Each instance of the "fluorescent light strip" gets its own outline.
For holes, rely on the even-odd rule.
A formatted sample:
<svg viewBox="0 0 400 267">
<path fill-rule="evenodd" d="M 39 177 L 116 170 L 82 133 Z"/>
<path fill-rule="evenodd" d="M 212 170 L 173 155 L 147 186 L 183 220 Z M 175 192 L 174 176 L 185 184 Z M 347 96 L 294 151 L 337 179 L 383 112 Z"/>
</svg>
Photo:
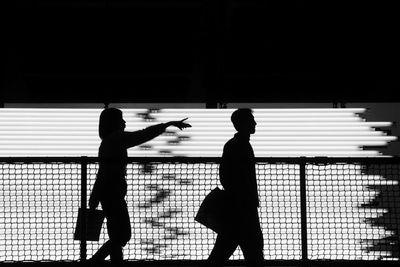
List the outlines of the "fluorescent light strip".
<svg viewBox="0 0 400 267">
<path fill-rule="evenodd" d="M 317 141 L 327 141 L 331 142 L 338 141 L 353 141 L 353 143 L 358 143 L 366 141 L 387 141 L 395 141 L 397 138 L 393 136 L 328 136 L 292 136 L 294 137 L 286 136 L 277 137 L 275 136 L 268 137 L 259 137 L 252 139 L 251 143 L 255 142 L 282 141 L 306 141 L 310 142 Z M 59 140 L 64 140 L 64 138 L 70 139 L 74 139 L 71 135 L 57 136 L 53 136 L 51 133 L 47 135 L 33 136 L 23 136 L 19 139 L 14 136 L 2 136 L 2 139 L 10 139 L 14 138 L 20 140 L 40 139 Z M 225 141 L 229 140 L 233 136 L 225 137 L 223 135 L 217 136 L 211 136 L 203 136 L 201 139 L 193 137 L 187 141 L 179 141 L 182 142 L 190 142 L 190 140 L 203 141 Z M 101 141 L 91 136 L 83 137 L 85 136 L 76 135 L 76 139 L 80 140 L 80 138 L 94 141 Z M 158 141 L 159 139 L 174 142 L 177 138 L 169 137 L 170 136 L 164 136 L 164 138 L 160 137 L 157 137 Z"/>
<path fill-rule="evenodd" d="M 297 118 L 293 117 L 267 117 L 261 121 L 264 123 L 273 122 L 357 122 L 362 121 L 364 120 L 358 117 L 346 117 L 342 118 L 338 117 L 332 117 L 322 118 L 312 117 L 308 118 L 304 117 Z M 217 118 L 213 117 L 215 118 L 190 118 L 190 122 L 195 123 L 199 122 L 212 123 L 220 122 L 224 122 L 228 121 L 224 118 Z M 177 120 L 177 118 L 175 117 L 172 117 L 168 118 L 163 118 L 163 120 L 168 121 L 173 120 Z M 260 119 L 256 117 L 256 122 L 260 123 Z"/>
<path fill-rule="evenodd" d="M 388 127 L 392 125 L 392 123 L 390 122 L 371 122 L 361 121 L 356 123 L 352 122 L 325 122 L 321 121 L 323 122 L 314 122 L 310 123 L 302 122 L 303 123 L 291 122 L 286 123 L 280 122 L 262 122 L 261 124 L 265 127 L 305 127 L 303 128 L 312 127 L 343 127 L 347 126 L 354 127 Z M 225 121 L 217 124 L 221 125 L 228 126 L 232 127 L 232 123 L 229 121 L 230 122 Z M 209 123 L 203 122 L 196 122 L 196 125 L 201 126 L 205 126 L 209 125 Z M 257 124 L 260 125 L 260 123 Z"/>
<path fill-rule="evenodd" d="M 293 150 L 297 151 L 301 150 L 308 151 L 318 151 L 322 150 L 331 151 L 356 151 L 362 149 L 357 146 L 297 146 L 299 147 L 291 146 L 257 146 L 257 150 L 264 151 L 268 151 L 268 153 L 272 151 L 289 151 Z M 175 151 L 192 151 L 199 150 L 199 146 L 200 147 L 202 151 L 214 151 L 216 146 L 210 146 L 204 145 L 200 146 L 189 145 L 175 146 L 173 147 L 166 145 L 161 145 L 156 148 L 163 150 L 168 150 L 172 148 Z"/>
<path fill-rule="evenodd" d="M 43 142 L 39 143 L 25 142 L 12 142 L 9 144 L 3 145 L 5 144 L 0 143 L 2 149 L 10 150 L 14 148 L 17 150 L 30 149 L 36 148 L 43 149 L 63 149 L 67 150 L 92 149 L 95 147 L 88 145 L 75 143 L 69 142 L 61 144 L 55 142 L 51 143 L 47 143 Z M 257 146 L 257 150 L 264 150 L 269 152 L 274 151 L 288 151 L 292 150 L 317 151 L 323 150 L 330 151 L 356 151 L 362 149 L 357 146 L 292 146 Z M 215 145 L 213 146 L 206 145 L 198 146 L 185 145 L 181 146 L 161 145 L 156 148 L 162 150 L 187 151 L 215 151 Z"/>
<path fill-rule="evenodd" d="M 286 136 L 352 136 L 386 136 L 383 132 L 375 131 L 334 131 L 336 132 L 328 131 L 280 131 L 270 131 L 266 130 L 262 133 L 263 137 Z M 64 135 L 66 136 L 71 135 L 91 135 L 89 136 L 97 135 L 97 132 L 91 131 L 71 131 L 67 132 L 60 130 L 55 131 L 53 130 L 44 131 L 46 130 L 28 130 L 24 130 L 24 132 L 13 130 L 15 131 L 2 131 L 4 135 L 8 135 L 12 136 L 19 135 Z M 231 130 L 226 130 L 210 127 L 205 129 L 195 130 L 186 130 L 185 135 L 198 136 L 229 136 L 235 133 Z M 213 131 L 219 131 L 214 133 Z"/>
<path fill-rule="evenodd" d="M 332 127 L 328 126 L 324 127 L 317 127 L 313 126 L 305 127 L 289 127 L 291 126 L 285 127 L 284 126 L 278 127 L 271 127 L 258 125 L 257 128 L 259 131 L 260 129 L 270 131 L 305 131 L 303 132 L 313 131 L 364 131 L 368 132 L 372 130 L 370 127 L 358 126 L 338 127 L 340 126 Z M 71 128 L 70 126 L 61 125 L 57 126 L 57 131 L 68 131 L 93 132 L 93 130 L 97 130 L 97 126 L 95 129 L 93 126 L 85 127 L 86 123 L 79 128 L 79 130 Z M 38 125 L 40 126 L 35 125 L 35 127 L 30 127 L 30 130 L 35 131 L 35 130 L 42 131 L 47 131 L 54 130 L 54 124 L 49 125 Z M 12 125 L 13 129 L 21 130 L 25 130 L 27 126 L 20 124 Z M 10 131 L 10 126 L 0 125 L 0 131 Z M 219 129 L 226 129 L 226 127 L 232 128 L 233 131 L 233 125 L 228 125 L 224 126 L 220 124 L 217 124 Z M 195 126 L 201 127 L 200 131 L 204 129 L 204 126 L 196 124 Z M 206 127 L 210 127 L 208 123 Z M 186 130 L 191 130 L 190 128 Z"/>
<path fill-rule="evenodd" d="M 0 144 L 25 144 L 32 143 L 64 144 L 65 142 L 75 144 L 99 145 L 101 141 L 99 140 L 95 140 L 91 137 L 83 137 L 79 136 L 75 137 L 68 136 L 64 136 L 64 140 L 62 136 L 41 136 L 27 137 L 23 136 L 20 138 L 14 138 L 12 136 L 0 139 Z M 293 146 L 313 146 L 311 145 L 320 146 L 383 146 L 387 145 L 387 141 L 289 141 L 258 141 L 256 140 L 251 142 L 253 146 L 286 146 L 284 145 Z M 224 144 L 226 140 L 220 139 L 219 141 L 215 140 L 195 140 L 187 141 L 180 145 L 189 144 L 193 146 L 218 145 Z M 149 141 L 145 144 L 156 146 L 165 144 L 172 139 L 166 138 L 158 137 L 157 139 Z M 177 145 L 170 143 L 170 147 L 176 147 Z"/>
<path fill-rule="evenodd" d="M 364 121 L 359 117 L 297 117 L 266 117 L 261 121 L 266 123 L 271 122 L 355 122 Z M 92 119 L 83 117 L 69 118 L 68 119 L 62 118 L 57 119 L 53 118 L 43 118 L 38 117 L 34 118 L 24 118 L 19 121 L 22 123 L 45 122 L 54 122 L 54 120 L 60 122 L 69 123 L 98 123 L 97 119 L 95 122 Z M 207 118 L 203 117 L 199 118 L 190 118 L 190 122 L 194 123 L 201 122 L 208 123 L 212 123 L 227 122 L 226 118 L 217 117 L 213 116 L 214 117 Z M 182 116 L 186 116 L 184 114 L 179 117 L 170 117 L 162 118 L 160 122 L 164 122 L 183 119 Z M 15 120 L 15 118 L 4 118 L 0 120 L 0 122 L 8 123 L 7 122 L 13 123 Z M 127 119 L 124 115 L 124 119 L 128 121 L 142 121 L 138 120 Z M 256 121 L 259 122 L 261 118 L 257 118 Z M 148 121 L 149 124 L 153 121 Z"/>
<path fill-rule="evenodd" d="M 312 157 L 319 156 L 342 157 L 368 157 L 381 156 L 381 153 L 374 151 L 366 151 L 343 151 L 345 152 L 336 151 L 268 151 L 268 156 L 264 157 L 294 157 L 307 156 Z M 144 157 L 185 156 L 189 154 L 193 157 L 204 157 L 204 151 L 185 151 L 181 153 L 177 152 L 171 153 L 157 151 L 137 150 L 139 151 L 129 152 L 128 155 L 133 157 L 137 156 Z M 43 152 L 36 149 L 26 149 L 26 148 L 21 151 L 17 149 L 7 150 L 3 150 L 1 154 L 7 154 L 7 156 L 43 156 Z M 69 156 L 68 150 L 61 151 L 58 147 L 57 149 L 46 149 L 46 156 Z M 89 154 L 87 150 L 75 150 L 72 152 L 82 155 L 92 156 L 96 156 L 97 152 L 96 150 Z M 207 156 L 212 157 L 220 157 L 222 154 L 222 152 L 214 151 L 207 152 Z M 22 151 L 24 153 L 21 155 Z"/>
<path fill-rule="evenodd" d="M 74 113 L 80 113 L 78 114 L 88 113 L 88 114 L 101 112 L 103 108 L 4 108 L 2 113 L 24 113 L 29 114 L 33 112 L 36 113 L 46 113 L 50 112 L 55 113 L 65 113 L 69 114 Z M 264 108 L 254 108 L 253 111 L 258 112 L 272 113 L 275 112 L 292 112 L 296 111 L 303 112 L 346 112 L 361 113 L 366 111 L 366 108 Z M 149 108 L 155 113 L 162 111 L 164 113 L 179 113 L 183 111 L 188 112 L 198 113 L 217 112 L 230 114 L 236 109 L 215 109 L 193 108 L 175 108 L 157 109 Z M 150 109 L 145 108 L 121 108 L 125 112 L 146 112 Z"/>
<path fill-rule="evenodd" d="M 393 136 L 337 136 L 331 135 L 333 136 L 274 136 L 254 137 L 251 141 L 267 142 L 270 141 L 335 141 L 353 141 L 356 143 L 363 141 L 384 141 L 388 142 L 397 140 L 397 138 Z M 37 137 L 33 136 L 27 136 L 25 140 L 35 139 L 57 139 L 61 136 L 60 141 L 65 140 L 64 138 L 70 139 L 71 135 L 66 135 L 54 136 L 55 133 L 44 133 Z M 232 136 L 227 137 L 222 134 L 214 135 L 210 134 L 206 135 L 206 134 L 200 138 L 195 139 L 193 136 L 193 140 L 212 141 L 225 141 L 229 140 Z M 165 136 L 163 140 L 174 141 L 177 137 L 169 136 Z M 12 136 L 0 136 L 3 140 L 16 138 L 16 135 Z M 87 139 L 95 141 L 96 139 L 99 141 L 97 137 L 87 135 Z M 81 135 L 77 134 L 77 138 L 80 139 Z M 186 141 L 184 140 L 180 142 L 190 142 L 190 140 Z M 157 137 L 158 140 L 162 137 Z M 84 138 L 82 135 L 82 140 Z"/>
<path fill-rule="evenodd" d="M 302 117 L 306 118 L 311 117 L 318 117 L 329 118 L 333 117 L 337 118 L 350 117 L 357 117 L 359 116 L 349 112 L 345 113 L 319 113 L 315 112 L 311 113 L 301 113 L 293 112 L 291 113 L 254 113 L 254 116 L 261 119 L 282 117 L 283 118 L 293 118 Z M 221 116 L 221 113 L 216 112 L 214 113 L 203 113 L 205 114 L 197 113 L 191 113 L 189 112 L 185 113 L 181 112 L 179 113 L 171 113 L 173 114 L 165 113 L 159 113 L 151 114 L 151 116 L 160 119 L 165 119 L 169 120 L 186 114 L 189 117 L 194 119 L 199 118 L 204 118 L 211 119 L 217 116 L 230 119 L 230 115 L 226 114 L 225 116 Z"/>
<path fill-rule="evenodd" d="M 289 131 L 268 131 L 268 129 L 256 128 L 256 133 L 263 129 L 262 134 L 264 136 L 290 136 L 294 135 L 299 136 L 297 135 L 316 136 L 373 136 L 381 136 L 386 135 L 380 131 L 334 131 L 336 132 L 328 131 L 295 131 L 297 130 Z M 201 129 L 196 129 L 192 128 L 187 130 L 188 133 L 199 135 L 211 135 L 215 134 L 211 131 L 219 131 L 214 135 L 222 135 L 226 136 L 226 133 L 231 133 L 234 131 L 226 129 L 217 127 L 205 127 Z"/>
<path fill-rule="evenodd" d="M 57 114 L 61 116 L 68 116 L 72 114 L 77 114 L 89 116 L 101 113 L 102 109 L 77 109 L 73 108 L 69 109 L 65 109 L 51 108 L 47 109 L 37 108 L 27 109 L 23 108 L 19 109 L 8 108 L 4 108 L 3 114 L 16 115 L 26 115 L 28 116 L 33 113 L 38 115 Z M 170 115 L 182 114 L 183 112 L 189 114 L 211 114 L 215 113 L 230 116 L 235 109 L 192 109 L 188 108 L 178 109 L 131 109 L 121 108 L 122 111 L 127 114 L 131 113 L 136 114 L 150 113 L 155 115 L 159 114 Z M 342 109 L 323 109 L 325 108 L 317 109 L 296 108 L 288 109 L 257 109 L 257 108 L 252 111 L 258 114 L 278 114 L 293 113 L 316 114 L 351 114 L 364 113 L 367 109 L 354 109 L 350 108 Z"/>
<path fill-rule="evenodd" d="M 273 118 L 278 117 L 327 117 L 325 118 L 334 117 L 360 117 L 353 113 L 348 112 L 344 113 L 303 113 L 293 112 L 291 113 L 254 113 L 255 117 L 264 119 L 269 117 Z M 217 116 L 230 119 L 230 114 L 221 114 L 220 112 L 206 113 L 199 113 L 182 112 L 173 114 L 163 113 L 152 113 L 151 117 L 162 119 L 171 119 L 179 117 L 183 115 L 193 118 L 212 118 L 215 116 Z M 65 120 L 69 120 L 75 118 L 69 114 L 59 114 L 61 113 L 48 114 L 42 113 L 44 114 L 35 114 L 35 119 L 45 118 L 46 119 L 59 118 Z M 3 115 L 8 116 L 1 119 L 10 118 L 26 118 L 31 116 L 33 114 L 14 114 L 6 113 Z M 89 118 L 98 117 L 101 112 L 90 114 L 80 114 L 80 118 Z M 140 119 L 142 116 L 135 114 L 131 114 L 127 112 L 123 115 L 130 118 L 136 118 Z"/>
<path fill-rule="evenodd" d="M 355 127 L 388 127 L 393 124 L 389 122 L 367 122 L 363 121 L 355 122 L 301 122 L 281 122 L 262 122 L 263 127 L 305 127 L 348 127 L 346 126 Z M 72 122 L 62 122 L 59 120 L 51 121 L 47 122 L 39 121 L 36 122 L 28 120 L 24 121 L 21 120 L 15 121 L 16 120 L 8 122 L 0 122 L 0 127 L 8 127 L 10 126 L 15 127 L 28 126 L 43 127 L 41 126 L 50 127 L 54 126 L 67 127 L 71 127 L 75 126 L 96 128 L 97 130 L 98 125 L 98 121 L 82 122 L 70 121 Z M 127 127 L 131 128 L 133 127 L 137 129 L 148 126 L 158 123 L 166 122 L 168 121 L 156 122 L 136 122 L 125 119 L 127 123 Z M 213 122 L 220 126 L 233 127 L 232 123 L 224 121 L 225 122 Z M 208 122 L 196 122 L 197 127 L 204 126 L 208 126 L 212 123 Z M 189 119 L 187 122 L 193 124 Z M 260 122 L 257 123 L 260 125 Z"/>
<path fill-rule="evenodd" d="M 288 140 L 297 141 L 320 141 L 324 140 L 329 141 L 393 141 L 397 139 L 396 137 L 392 136 L 334 136 L 336 135 L 328 136 L 258 136 L 251 137 L 251 142 L 256 140 L 261 141 L 273 141 L 273 140 L 277 141 L 281 140 L 290 141 Z M 226 135 L 218 133 L 212 134 L 214 133 L 206 133 L 200 138 L 203 140 L 225 140 L 225 141 L 229 140 L 232 136 L 225 137 Z M 193 139 L 197 137 L 194 136 Z"/>
<path fill-rule="evenodd" d="M 254 146 L 259 146 L 263 145 L 268 146 L 282 146 L 286 145 L 295 146 L 306 146 L 310 145 L 323 146 L 323 145 L 338 146 L 342 145 L 346 146 L 350 145 L 351 146 L 383 146 L 387 145 L 387 142 L 382 140 L 376 141 L 335 141 L 337 140 L 331 141 L 317 141 L 313 140 L 309 141 L 268 141 L 252 140 L 251 143 Z M 189 141 L 186 141 L 192 145 L 196 144 L 199 146 L 203 146 L 207 144 L 216 145 L 225 144 L 226 140 L 219 139 L 219 141 L 215 140 L 203 140 L 193 139 Z M 168 139 L 160 140 L 162 138 L 158 136 L 158 138 L 148 142 L 147 144 L 158 145 L 165 144 Z"/>
<path fill-rule="evenodd" d="M 254 113 L 291 113 L 296 112 L 305 113 L 310 112 L 327 113 L 331 112 L 336 113 L 340 113 L 344 112 L 345 113 L 349 112 L 354 113 L 362 113 L 366 111 L 366 108 L 332 108 L 276 108 L 260 109 L 257 108 L 253 109 Z M 217 111 L 222 114 L 231 114 L 235 109 L 177 109 L 170 108 L 164 109 L 161 112 L 170 114 L 173 113 L 180 113 L 184 110 L 185 112 L 200 113 L 204 113 L 213 112 Z M 128 111 L 127 109 L 124 110 Z"/>
</svg>

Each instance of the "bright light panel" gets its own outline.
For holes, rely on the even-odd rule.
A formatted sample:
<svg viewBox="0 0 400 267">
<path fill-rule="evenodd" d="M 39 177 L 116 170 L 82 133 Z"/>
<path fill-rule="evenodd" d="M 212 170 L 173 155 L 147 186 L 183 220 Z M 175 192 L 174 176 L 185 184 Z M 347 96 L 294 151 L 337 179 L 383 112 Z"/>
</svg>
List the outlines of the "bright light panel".
<svg viewBox="0 0 400 267">
<path fill-rule="evenodd" d="M 280 157 L 317 156 L 358 157 L 381 156 L 377 150 L 369 150 L 367 146 L 386 146 L 397 138 L 393 136 L 388 136 L 383 132 L 374 128 L 390 127 L 392 122 L 368 122 L 359 115 L 367 110 L 362 108 L 328 109 L 254 109 L 254 116 L 258 124 L 256 132 L 250 139 L 257 157 Z M 96 156 L 100 140 L 98 136 L 98 120 L 102 109 L 31 109 L 11 108 L 9 109 L 0 109 L 0 156 Z M 136 109 L 122 109 L 127 123 L 127 131 L 139 130 L 154 124 L 186 118 L 193 127 L 180 131 L 175 128 L 171 127 L 162 135 L 147 143 L 129 150 L 129 156 L 204 156 L 220 156 L 224 144 L 236 133 L 229 118 L 234 109 L 162 109 L 158 110 Z"/>
</svg>

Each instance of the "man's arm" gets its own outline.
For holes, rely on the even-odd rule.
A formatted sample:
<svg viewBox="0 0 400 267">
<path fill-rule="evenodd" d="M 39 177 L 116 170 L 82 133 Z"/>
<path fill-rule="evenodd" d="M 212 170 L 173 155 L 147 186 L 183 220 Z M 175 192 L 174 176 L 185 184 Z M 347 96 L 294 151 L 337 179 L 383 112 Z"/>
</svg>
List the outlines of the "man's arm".
<svg viewBox="0 0 400 267">
<path fill-rule="evenodd" d="M 221 160 L 220 166 L 219 167 L 219 171 L 220 181 L 225 190 L 229 191 L 230 192 L 234 192 L 236 187 L 237 179 L 236 180 L 237 172 L 236 166 L 237 162 L 235 160 L 235 151 L 231 144 L 228 142 L 224 147 L 223 154 Z"/>
</svg>

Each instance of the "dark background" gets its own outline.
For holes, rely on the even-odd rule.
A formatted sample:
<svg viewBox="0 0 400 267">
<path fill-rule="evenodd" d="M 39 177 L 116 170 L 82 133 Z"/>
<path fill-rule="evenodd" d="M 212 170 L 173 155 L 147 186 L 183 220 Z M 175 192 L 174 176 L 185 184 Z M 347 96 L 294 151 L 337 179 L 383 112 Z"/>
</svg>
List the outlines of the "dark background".
<svg viewBox="0 0 400 267">
<path fill-rule="evenodd" d="M 1 84 L 0 103 L 35 102 L 73 103 L 110 102 L 130 103 L 151 102 L 189 102 L 206 103 L 211 108 L 219 103 L 242 102 L 299 102 L 400 102 L 397 92 L 400 86 L 399 67 L 400 59 L 399 18 L 395 1 L 343 1 L 271 0 L 267 1 L 239 0 L 224 1 L 218 0 L 140 0 L 67 0 L 7 0 L 0 3 L 4 20 L 2 38 L 3 80 Z"/>
</svg>

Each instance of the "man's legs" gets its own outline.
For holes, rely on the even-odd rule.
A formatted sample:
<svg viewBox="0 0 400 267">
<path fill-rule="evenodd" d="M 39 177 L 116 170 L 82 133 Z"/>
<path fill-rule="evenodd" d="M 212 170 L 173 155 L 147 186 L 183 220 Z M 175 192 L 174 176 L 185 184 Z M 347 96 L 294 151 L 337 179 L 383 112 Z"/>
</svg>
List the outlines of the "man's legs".
<svg viewBox="0 0 400 267">
<path fill-rule="evenodd" d="M 207 266 L 218 267 L 223 265 L 230 257 L 236 249 L 238 245 L 238 242 L 234 239 L 233 238 L 231 234 L 225 233 L 220 233 L 222 234 L 218 234 L 214 247 L 208 259 L 207 260 Z"/>
<path fill-rule="evenodd" d="M 96 262 L 105 260 L 106 257 L 110 255 L 111 248 L 111 244 L 110 240 L 109 240 L 101 246 L 99 250 L 94 254 L 90 260 L 91 261 Z"/>
<path fill-rule="evenodd" d="M 255 267 L 264 266 L 264 254 L 263 256 L 264 243 L 262 231 L 260 225 L 258 213 L 257 209 L 251 211 L 251 214 L 249 214 L 245 217 L 247 221 L 243 224 L 243 231 L 241 231 L 239 238 L 239 245 L 243 253 L 244 257 L 246 261 L 246 265 L 250 267 Z"/>
</svg>

